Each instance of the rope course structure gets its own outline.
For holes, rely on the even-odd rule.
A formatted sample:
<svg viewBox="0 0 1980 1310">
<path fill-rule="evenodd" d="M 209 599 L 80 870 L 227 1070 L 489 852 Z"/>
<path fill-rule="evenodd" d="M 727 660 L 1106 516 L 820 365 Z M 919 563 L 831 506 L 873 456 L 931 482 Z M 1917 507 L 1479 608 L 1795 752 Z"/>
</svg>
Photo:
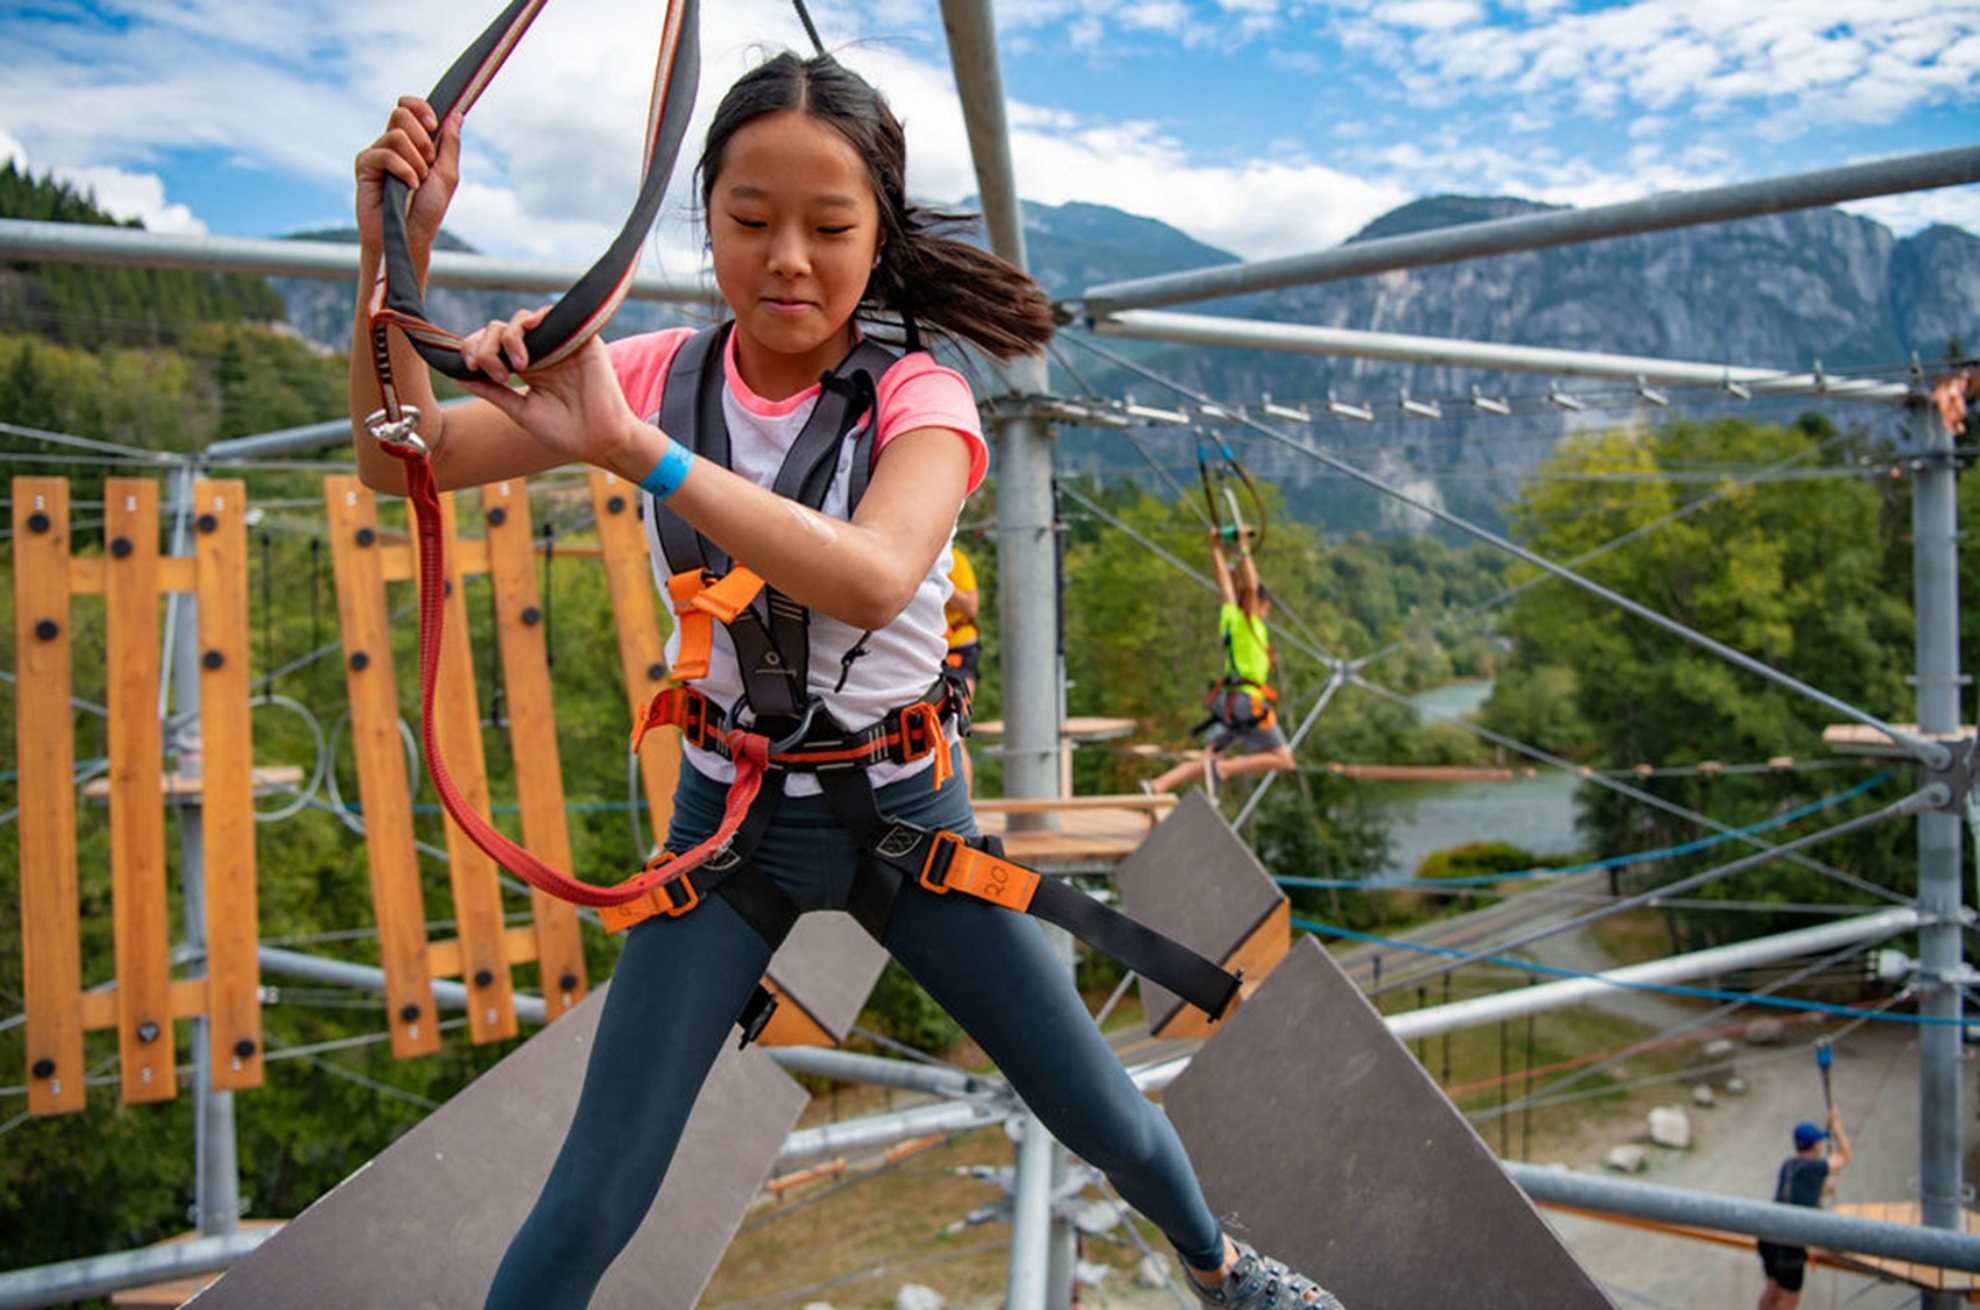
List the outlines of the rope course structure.
<svg viewBox="0 0 1980 1310">
<path fill-rule="evenodd" d="M 1448 952 L 1450 962 L 1392 980 L 1372 990 L 1377 995 L 1443 976 L 1461 963 L 1494 965 L 1528 973 L 1546 972 L 1577 981 L 1595 981 L 1590 974 L 1550 968 L 1512 954 L 1546 937 L 1639 905 L 1667 903 L 1684 892 L 1772 860 L 1793 860 L 1860 889 L 1910 906 L 1910 900 L 1852 877 L 1802 853 L 1815 844 L 1892 818 L 1916 818 L 1921 830 L 1921 894 L 1915 926 L 1922 942 L 1910 993 L 1919 998 L 1918 1014 L 1870 1013 L 1787 1000 L 1773 994 L 1826 965 L 1841 963 L 1871 949 L 1872 939 L 1831 950 L 1816 962 L 1747 993 L 1669 983 L 1632 983 L 1603 976 L 1605 986 L 1640 987 L 1722 1002 L 1687 1026 L 1703 1027 L 1729 1018 L 1737 1008 L 1748 1004 L 1798 1008 L 1847 1020 L 1848 1026 L 1829 1036 L 1842 1041 L 1857 1026 L 1878 1020 L 1914 1024 L 1928 1050 L 1924 1115 L 1928 1119 L 1923 1164 L 1924 1222 L 1941 1230 L 1958 1226 L 1958 1125 L 1944 1122 L 1948 1069 L 1957 1080 L 1958 1033 L 1962 1026 L 1958 967 L 1960 894 L 1957 859 L 1961 819 L 1971 819 L 1971 743 L 1959 737 L 1957 647 L 1946 662 L 1944 632 L 1921 633 L 1921 646 L 1933 648 L 1930 658 L 1921 652 L 1919 724 L 1911 727 L 1887 722 L 1597 584 L 1578 572 L 1588 561 L 1699 510 L 1747 485 L 1803 477 L 1889 477 L 1895 466 L 1871 466 L 1854 471 L 1794 468 L 1817 452 L 1801 451 L 1790 459 L 1759 469 L 1684 471 L 1667 480 L 1709 483 L 1715 488 L 1660 518 L 1575 559 L 1557 563 L 1534 554 L 1443 509 L 1411 497 L 1357 463 L 1354 443 L 1316 445 L 1311 433 L 1326 425 L 1347 430 L 1378 415 L 1435 425 L 1462 415 L 1507 420 L 1543 413 L 1617 413 L 1669 407 L 1687 393 L 1757 402 L 1788 396 L 1907 407 L 1922 467 L 1917 496 L 1921 509 L 1920 551 L 1951 541 L 1951 435 L 1922 413 L 1916 367 L 1863 371 L 1844 377 L 1826 373 L 1819 364 L 1804 373 L 1247 324 L 1162 313 L 1151 307 L 1212 294 L 1205 275 L 1181 275 L 1164 290 L 1163 279 L 1090 289 L 1072 306 L 1092 333 L 1065 333 L 1066 341 L 1165 388 L 1186 408 L 1161 410 L 1135 400 L 1090 397 L 1075 402 L 1044 397 L 1044 386 L 993 395 L 987 407 L 990 423 L 1002 432 L 1009 513 L 999 506 L 1000 543 L 1006 546 L 1011 594 L 1049 595 L 1047 580 L 1033 567 L 1045 554 L 1029 554 L 1010 543 L 1036 529 L 1041 467 L 1049 477 L 1050 457 L 1038 454 L 1051 423 L 1084 423 L 1119 432 L 1170 490 L 1192 504 L 1167 466 L 1144 444 L 1144 435 L 1164 427 L 1201 431 L 1198 467 L 1204 488 L 1204 520 L 1214 530 L 1248 520 L 1262 530 L 1264 500 L 1228 441 L 1257 441 L 1312 463 L 1535 566 L 1545 576 L 1485 599 L 1466 614 L 1446 617 L 1445 622 L 1459 622 L 1550 579 L 1577 587 L 1744 671 L 1765 679 L 1886 737 L 1900 752 L 1922 767 L 1921 785 L 1900 799 L 1819 831 L 1776 844 L 1761 836 L 1773 828 L 1853 799 L 1888 777 L 1886 774 L 1765 824 L 1725 825 L 1632 784 L 1647 778 L 1844 767 L 1838 760 L 1711 765 L 1639 765 L 1628 770 L 1589 771 L 1539 749 L 1487 733 L 1473 724 L 1450 720 L 1544 765 L 1573 770 L 1590 783 L 1711 830 L 1714 835 L 1689 845 L 1685 852 L 1736 841 L 1754 848 L 1753 853 L 1636 897 L 1596 898 L 1594 910 L 1483 946 Z M 231 1074 L 258 1080 L 261 1067 L 271 1060 L 301 1060 L 326 1075 L 361 1082 L 375 1092 L 430 1109 L 431 1101 L 323 1059 L 336 1051 L 389 1041 L 409 1051 L 436 1040 L 440 1032 L 468 1029 L 481 1041 L 515 1032 L 515 1020 L 533 998 L 508 994 L 508 967 L 519 960 L 540 958 L 523 952 L 516 936 L 536 924 L 539 940 L 535 947 L 547 972 L 556 933 L 574 934 L 581 915 L 555 928 L 546 924 L 539 906 L 533 919 L 502 910 L 491 889 L 527 892 L 488 870 L 486 888 L 457 900 L 472 900 L 455 920 L 430 919 L 416 900 L 391 926 L 352 931 L 426 943 L 435 932 L 459 931 L 461 940 L 447 944 L 448 961 L 442 968 L 422 961 L 417 971 L 428 985 L 436 974 L 449 973 L 466 981 L 450 993 L 423 989 L 416 997 L 391 991 L 398 982 L 386 981 L 379 989 L 393 995 L 389 1031 L 324 1044 L 263 1051 L 257 1026 L 212 1001 L 240 991 L 240 963 L 221 967 L 205 990 L 205 1009 L 186 999 L 190 989 L 176 990 L 168 952 L 150 951 L 139 977 L 124 977 L 115 995 L 121 1017 L 131 1006 L 156 1002 L 170 1019 L 196 1014 L 214 1026 L 212 1048 L 197 1047 L 193 1063 L 181 1065 L 170 1057 L 172 1043 L 123 1042 L 117 1055 L 70 1074 L 65 1091 L 51 1092 L 45 1075 L 32 1075 L 28 1086 L 0 1087 L 0 1097 L 27 1097 L 31 1113 L 52 1109 L 56 1097 L 67 1103 L 88 1086 L 113 1083 L 124 1089 L 127 1099 L 152 1099 L 186 1075 L 197 1081 L 203 1094 L 211 1087 L 225 1087 Z M 1375 358 L 1399 358 L 1553 375 L 1545 392 L 1472 387 L 1466 395 L 1276 399 L 1233 405 L 1189 390 L 1108 350 L 1095 339 L 1099 334 L 1235 347 L 1236 344 Z M 235 776 L 235 796 L 250 795 L 246 808 L 228 811 L 237 823 L 281 823 L 306 809 L 326 809 L 370 843 L 388 820 L 368 804 L 361 812 L 339 794 L 335 764 L 346 727 L 354 738 L 360 730 L 354 718 L 327 728 L 303 701 L 273 690 L 277 679 L 285 679 L 318 661 L 350 657 L 348 641 L 311 642 L 311 650 L 277 668 L 265 639 L 259 693 L 248 697 L 245 671 L 253 648 L 245 623 L 226 634 L 226 646 L 205 645 L 220 661 L 202 658 L 201 644 L 163 647 L 152 633 L 152 658 L 157 665 L 144 691 L 155 701 L 158 683 L 178 673 L 195 678 L 222 671 L 241 680 L 226 704 L 278 710 L 298 719 L 315 742 L 313 758 L 299 779 L 265 788 L 247 786 L 246 758 L 217 759 L 212 746 L 232 732 L 244 741 L 251 734 L 244 723 L 207 734 L 210 796 L 219 797 L 221 775 Z M 282 463 L 279 457 L 321 440 L 343 441 L 342 421 L 323 426 L 328 432 L 228 444 L 188 459 L 0 423 L 0 435 L 58 448 L 62 455 L 10 454 L 6 458 L 26 468 L 40 461 L 73 466 L 87 462 L 131 474 L 163 474 L 191 486 L 193 475 L 229 465 L 240 470 L 323 470 L 322 463 Z M 1946 185 L 1948 176 L 1969 180 L 1980 171 L 1972 152 L 1949 152 L 1879 168 L 1869 166 L 1837 171 L 1826 187 L 1774 188 L 1781 194 L 1763 201 L 1753 188 L 1701 193 L 1677 223 L 1834 202 L 1837 197 Z M 1400 695 L 1369 680 L 1368 667 L 1398 649 L 1394 644 L 1350 659 L 1329 651 L 1297 617 L 1280 612 L 1292 630 L 1288 640 L 1328 671 L 1327 681 L 1311 694 L 1293 740 L 1297 749 L 1338 692 L 1348 686 L 1400 700 Z M 1460 235 L 1508 249 L 1605 235 L 1606 230 L 1647 231 L 1670 219 L 1652 221 L 1622 205 L 1575 216 L 1584 226 L 1572 230 L 1558 219 L 1521 226 L 1522 219 L 1490 226 L 1494 232 Z M 995 45 L 967 20 L 952 24 L 950 36 L 967 112 L 974 126 L 1001 127 L 997 97 L 983 94 L 986 76 L 994 83 Z M 83 515 L 64 517 L 64 531 L 124 529 L 132 537 L 144 536 L 130 526 L 129 515 L 155 513 L 156 484 L 135 475 L 117 479 L 102 504 L 64 506 Z M 151 262 L 167 266 L 196 257 L 183 245 L 126 232 L 89 233 L 102 241 L 89 247 L 66 245 L 74 257 L 101 262 Z M 1604 1053 L 1592 1064 L 1474 1116 L 1477 1122 L 1489 1122 L 1535 1106 L 1560 1103 L 1578 1084 L 1641 1050 L 1646 1042 Z M 34 821 L 30 811 L 42 796 L 67 796 L 71 805 L 75 789 L 109 770 L 109 760 L 62 760 L 52 776 L 40 777 L 32 798 L 25 787 L 20 805 L 0 822 Z M 407 771 L 416 763 L 416 748 L 395 712 L 375 718 L 363 728 L 371 768 Z M 978 159 L 994 245 L 1012 247 L 1017 206 L 1006 159 L 1001 168 L 994 159 Z M 48 225 L 0 224 L 0 257 L 60 258 L 49 251 L 76 234 L 38 232 Z M 1061 691 L 1038 675 L 1047 662 L 1022 654 L 1008 669 L 1007 697 L 1055 708 Z M 1444 250 L 1401 255 L 1398 245 L 1368 242 L 1348 258 L 1360 272 L 1413 266 L 1437 258 L 1470 258 Z M 610 510 L 610 491 L 592 482 L 589 508 L 557 527 L 565 536 L 582 527 L 624 526 L 623 508 Z M 1957 586 L 1949 588 L 1942 560 L 1932 565 L 1921 555 L 1920 611 L 1933 602 L 1945 613 L 1957 614 Z M 317 256 L 298 248 L 309 243 L 285 243 L 284 253 L 250 248 L 254 243 L 235 243 L 228 266 L 270 269 L 278 258 L 307 260 Z M 1353 275 L 1335 268 L 1248 269 L 1236 275 L 1253 279 L 1251 287 Z M 160 760 L 192 725 L 182 705 L 160 728 L 161 740 L 123 744 L 122 755 L 147 751 Z M 124 724 L 144 715 L 134 714 L 128 690 L 119 705 L 91 705 L 65 694 L 51 703 L 68 713 L 73 708 Z M 334 1004 L 358 991 L 270 988 L 272 999 L 265 1003 L 294 1005 Z M 17 484 L 10 540 L 18 551 L 48 530 L 32 526 L 32 511 Z M 630 276 L 615 288 L 614 295 L 706 298 L 707 288 L 645 285 Z M 215 530 L 199 525 L 198 496 L 214 494 L 211 483 L 177 501 L 178 532 L 214 536 Z M 460 872 L 471 854 L 452 842 L 443 847 L 408 842 L 409 849 Z M 633 763 L 628 772 L 629 791 L 644 781 L 650 802 L 665 791 L 657 766 Z M 777 1296 L 735 1304 L 771 1304 L 803 1298 L 866 1273 L 865 1269 Z M 1045 751 L 1033 726 L 1014 721 L 1011 747 L 1021 757 Z M 1035 1258 L 1040 1237 L 1020 1226 L 1011 1239 L 1013 1267 Z M 1212 589 L 1210 582 L 1144 534 L 1137 539 L 1197 584 Z M 432 285 L 446 285 L 476 261 L 436 258 Z M 1074 488 L 1060 489 L 1093 516 L 1125 531 L 1134 531 Z M 341 523 L 348 537 L 372 530 L 372 545 L 381 543 L 375 521 L 361 513 Z M 315 266 L 314 275 L 348 275 L 349 251 L 339 251 L 337 260 Z M 1240 829 L 1271 785 L 1269 775 L 1249 796 L 1237 823 Z M 478 705 L 455 706 L 471 738 L 479 727 Z M 1602 385 L 1570 392 L 1560 388 L 1559 377 L 1599 379 Z M 1445 954 L 1445 948 L 1419 947 L 1411 942 L 1374 941 L 1375 946 Z M 404 610 L 378 609 L 366 622 L 387 625 L 403 617 Z M 236 519 L 224 524 L 228 539 L 244 552 L 246 537 Z M 987 7 L 958 4 L 959 18 L 987 21 Z M 286 797 L 275 809 L 256 811 L 252 794 Z M 465 1018 L 438 1019 L 435 1010 L 457 1003 L 469 1011 Z M 202 1195 L 202 1214 L 230 1204 L 230 1197 Z M 502 998 L 491 1010 L 486 994 L 499 968 Z M 1019 795 L 1036 782 L 1023 768 L 1012 771 Z M 0 1136 L 30 1121 L 27 1113 L 0 1121 Z M 1675 848 L 1617 858 L 1623 861 L 1654 860 L 1674 853 Z M 862 1177 L 883 1175 L 908 1156 L 889 1157 L 884 1167 L 862 1171 Z M 635 796 L 625 804 L 633 814 L 634 845 L 642 844 Z M 148 594 L 189 591 L 173 577 Z M 0 1032 L 34 1021 L 28 1016 L 0 1019 Z M 525 514 L 542 487 L 533 485 L 519 496 Z M 85 998 L 77 1000 L 77 1012 L 92 1008 L 100 1019 L 107 1008 Z M 935 1239 L 876 1263 L 912 1267 L 897 1262 Z M 514 716 L 518 700 L 514 686 L 505 690 L 506 712 Z M 586 803 L 558 797 L 559 814 Z M 225 490 L 230 514 L 239 511 L 238 495 Z M 298 503 L 265 502 L 262 508 L 301 509 Z M 171 561 L 149 560 L 167 571 L 186 572 Z M 259 993 L 259 975 L 248 971 L 250 994 Z M 1560 877 L 1571 870 L 1532 871 L 1532 876 Z M 48 495 L 45 479 L 26 493 Z M 1339 932 L 1321 924 L 1303 925 L 1317 932 Z M 635 681 L 637 665 L 627 663 L 628 683 Z M 1675 1040 L 1678 1032 L 1666 1032 L 1651 1040 Z M 532 570 L 537 556 L 528 552 L 522 556 Z M 575 990 L 582 995 L 582 957 Z M 817 34 L 799 8 L 814 44 Z M 350 493 L 348 485 L 335 483 L 335 493 Z M 264 577 L 271 568 L 264 543 Z M 252 876 L 245 904 L 252 910 Z M 134 510 L 128 502 L 155 499 Z M 85 579 L 78 591 L 87 591 L 95 579 Z M 21 783 L 27 783 L 28 766 L 23 763 Z M 1945 851 L 1950 846 L 1950 886 Z M 394 948 L 381 940 L 381 954 Z M 209 247 L 198 258 L 214 257 Z"/>
</svg>

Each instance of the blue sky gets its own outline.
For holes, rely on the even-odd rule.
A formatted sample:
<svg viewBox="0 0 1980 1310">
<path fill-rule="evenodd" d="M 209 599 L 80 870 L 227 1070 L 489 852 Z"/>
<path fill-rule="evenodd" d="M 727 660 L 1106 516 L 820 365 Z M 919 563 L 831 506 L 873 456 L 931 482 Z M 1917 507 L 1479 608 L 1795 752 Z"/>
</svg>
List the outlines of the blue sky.
<svg viewBox="0 0 1980 1310">
<path fill-rule="evenodd" d="M 1968 0 L 1223 0 L 1004 0 L 996 10 L 1020 191 L 1030 200 L 1098 202 L 1154 217 L 1248 259 L 1325 249 L 1397 204 L 1436 192 L 1507 195 L 1582 206 L 1980 142 L 1980 7 Z M 261 237 L 347 222 L 351 155 L 379 129 L 396 93 L 425 90 L 500 4 L 398 0 L 17 0 L 0 7 L 0 154 L 91 188 L 106 207 L 159 229 Z M 482 250 L 514 256 L 590 260 L 618 230 L 634 193 L 659 6 L 603 0 L 552 3 L 469 121 L 470 152 L 450 227 Z M 976 189 L 934 0 L 812 1 L 826 44 L 882 86 L 909 125 L 912 186 L 923 199 L 951 203 Z M 704 80 L 692 142 L 723 87 L 765 51 L 804 40 L 788 0 L 703 0 Z M 1938 221 L 1980 232 L 1980 185 L 1851 205 L 1903 234 Z M 669 201 L 647 267 L 686 273 L 699 261 L 692 217 Z"/>
</svg>

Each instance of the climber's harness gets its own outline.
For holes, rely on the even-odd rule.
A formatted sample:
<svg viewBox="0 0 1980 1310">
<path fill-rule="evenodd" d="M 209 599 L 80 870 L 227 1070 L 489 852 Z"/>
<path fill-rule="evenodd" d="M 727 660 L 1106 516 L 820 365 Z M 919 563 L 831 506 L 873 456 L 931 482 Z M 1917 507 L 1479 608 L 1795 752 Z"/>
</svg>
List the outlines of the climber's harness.
<svg viewBox="0 0 1980 1310">
<path fill-rule="evenodd" d="M 765 777 L 742 824 L 716 854 L 638 899 L 600 912 L 612 931 L 658 915 L 684 915 L 713 893 L 729 901 L 774 950 L 797 919 L 797 909 L 751 859 L 782 795 L 782 778 L 791 772 L 814 774 L 829 805 L 863 852 L 847 908 L 872 936 L 883 939 L 897 897 L 904 894 L 965 894 L 1055 923 L 1217 1017 L 1237 991 L 1238 979 L 1194 952 L 1068 886 L 1006 859 L 996 836 L 961 837 L 883 815 L 866 770 L 879 763 L 910 764 L 934 755 L 932 786 L 939 788 L 951 778 L 950 736 L 968 733 L 968 694 L 960 678 L 946 671 L 922 697 L 863 729 L 845 729 L 809 690 L 809 611 L 740 567 L 663 504 L 650 500 L 647 505 L 671 575 L 667 584 L 681 634 L 674 678 L 705 676 L 715 621 L 725 624 L 735 648 L 744 693 L 727 713 L 692 687 L 666 687 L 640 713 L 635 739 L 654 726 L 674 726 L 689 744 L 729 757 L 738 719 L 748 714 L 751 732 L 771 737 Z M 897 357 L 866 340 L 822 380 L 818 401 L 771 484 L 775 491 L 814 508 L 821 507 L 849 442 L 852 450 L 847 515 L 856 507 L 869 478 L 876 422 L 860 423 L 873 408 L 876 382 Z M 730 464 L 728 433 L 722 410 L 726 325 L 690 336 L 672 360 L 657 420 L 661 428 L 700 457 Z M 841 685 L 864 645 L 864 634 L 842 660 Z M 665 871 L 677 858 L 665 852 L 649 867 Z"/>
</svg>

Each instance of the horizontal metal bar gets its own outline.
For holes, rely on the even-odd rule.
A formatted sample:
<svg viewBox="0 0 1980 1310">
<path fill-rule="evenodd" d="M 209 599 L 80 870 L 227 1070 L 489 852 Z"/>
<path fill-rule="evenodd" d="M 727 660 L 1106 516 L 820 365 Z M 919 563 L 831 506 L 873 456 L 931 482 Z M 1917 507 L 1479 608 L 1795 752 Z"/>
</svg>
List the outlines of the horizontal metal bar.
<svg viewBox="0 0 1980 1310">
<path fill-rule="evenodd" d="M 1077 303 L 1081 313 L 1100 316 L 1128 309 L 1197 301 L 1417 267 L 1829 205 L 1878 196 L 1933 189 L 1980 181 L 1980 146 L 1969 146 L 1697 191 L 1671 193 L 1587 209 L 1556 210 L 1359 242 L 1319 252 L 1111 283 L 1088 289 Z"/>
<path fill-rule="evenodd" d="M 376 967 L 326 958 L 263 944 L 257 951 L 260 967 L 265 972 L 382 994 L 385 990 L 384 971 Z M 464 984 L 446 979 L 435 979 L 432 983 L 435 1005 L 442 1009 L 465 1010 L 468 1002 L 468 989 Z M 541 1025 L 547 1022 L 545 1005 L 541 997 L 518 993 L 513 998 L 514 1013 L 521 1022 Z"/>
<path fill-rule="evenodd" d="M 1600 974 L 1525 987 L 1384 1017 L 1386 1025 L 1399 1040 L 1405 1041 L 1568 1006 L 1634 985 L 1672 983 L 1826 951 L 1856 942 L 1877 940 L 1918 927 L 1922 917 L 1911 907 L 1897 907 L 1863 916 L 1608 971 Z"/>
<path fill-rule="evenodd" d="M 0 1310 L 28 1310 L 32 1307 L 58 1306 L 109 1295 L 121 1290 L 205 1274 L 228 1268 L 276 1233 L 276 1227 L 260 1227 L 222 1235 L 202 1237 L 82 1259 L 0 1273 Z"/>
<path fill-rule="evenodd" d="M 792 1046 L 764 1048 L 773 1060 L 786 1071 L 842 1081 L 875 1084 L 959 1099 L 997 1094 L 1004 1086 L 1001 1079 L 980 1077 L 955 1068 L 868 1055 L 826 1047 Z"/>
<path fill-rule="evenodd" d="M 1910 392 L 1905 384 L 1738 366 L 1232 318 L 1154 310 L 1132 310 L 1094 318 L 1090 327 L 1098 335 L 1193 344 L 1475 368 L 1603 378 L 1670 385 L 1741 386 L 1753 393 L 1827 395 L 1856 400 L 1903 402 Z"/>
<path fill-rule="evenodd" d="M 352 281 L 355 277 L 359 250 L 356 244 L 301 240 L 273 240 L 170 234 L 113 226 L 0 219 L 0 259 L 149 267 Z M 463 252 L 435 250 L 429 268 L 428 286 L 562 293 L 587 272 L 587 265 L 557 261 L 506 260 Z M 643 274 L 636 275 L 627 294 L 630 299 L 686 303 L 715 303 L 718 294 L 711 279 L 684 280 Z"/>
<path fill-rule="evenodd" d="M 1679 1225 L 1743 1234 L 1788 1244 L 1905 1261 L 1933 1268 L 1980 1272 L 1980 1237 L 1943 1229 L 1869 1219 L 1800 1206 L 1735 1198 L 1516 1162 L 1502 1162 L 1507 1174 L 1536 1202 Z"/>
</svg>

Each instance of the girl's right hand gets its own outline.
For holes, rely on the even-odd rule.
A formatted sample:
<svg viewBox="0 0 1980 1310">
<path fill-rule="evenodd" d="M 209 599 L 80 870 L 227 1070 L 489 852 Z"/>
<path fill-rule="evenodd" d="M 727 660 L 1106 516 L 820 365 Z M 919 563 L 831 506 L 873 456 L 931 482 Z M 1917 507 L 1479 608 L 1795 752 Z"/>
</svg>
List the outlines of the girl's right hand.
<svg viewBox="0 0 1980 1310">
<path fill-rule="evenodd" d="M 396 176 L 414 193 L 407 215 L 409 240 L 422 252 L 429 251 L 458 183 L 462 117 L 457 112 L 442 123 L 424 99 L 403 95 L 380 137 L 356 156 L 356 216 L 361 240 L 375 250 L 381 243 L 385 176 Z"/>
</svg>

